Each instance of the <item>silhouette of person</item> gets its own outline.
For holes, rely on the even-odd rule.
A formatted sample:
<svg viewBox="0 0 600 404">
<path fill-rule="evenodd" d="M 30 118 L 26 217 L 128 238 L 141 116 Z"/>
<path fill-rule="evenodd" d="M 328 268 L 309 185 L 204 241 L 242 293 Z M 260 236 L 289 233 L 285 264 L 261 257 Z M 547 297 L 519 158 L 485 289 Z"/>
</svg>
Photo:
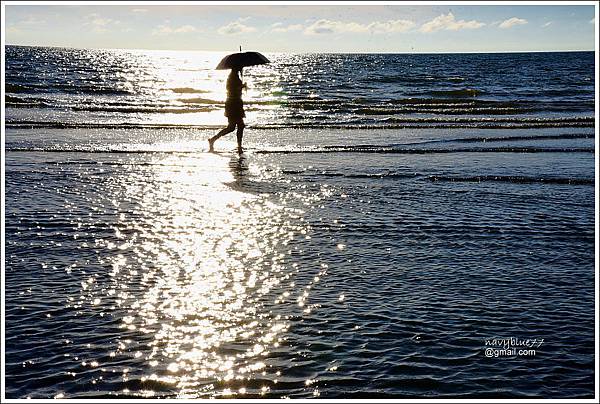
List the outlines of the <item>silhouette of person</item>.
<svg viewBox="0 0 600 404">
<path fill-rule="evenodd" d="M 232 132 L 237 128 L 237 135 L 238 153 L 241 154 L 243 152 L 242 147 L 242 142 L 243 132 L 245 125 L 243 119 L 245 116 L 242 99 L 242 89 L 246 87 L 246 84 L 242 82 L 238 74 L 242 72 L 242 67 L 232 69 L 228 77 L 226 86 L 227 90 L 227 98 L 225 104 L 225 115 L 228 119 L 228 126 L 220 131 L 214 136 L 208 139 L 210 152 L 214 152 L 214 142 L 221 137 Z"/>
</svg>

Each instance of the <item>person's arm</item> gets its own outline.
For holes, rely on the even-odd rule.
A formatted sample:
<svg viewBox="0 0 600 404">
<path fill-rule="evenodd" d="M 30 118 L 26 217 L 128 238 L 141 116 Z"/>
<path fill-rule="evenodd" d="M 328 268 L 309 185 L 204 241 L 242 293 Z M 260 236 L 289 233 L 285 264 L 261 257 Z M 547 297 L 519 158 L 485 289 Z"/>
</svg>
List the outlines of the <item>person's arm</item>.
<svg viewBox="0 0 600 404">
<path fill-rule="evenodd" d="M 242 89 L 246 89 L 247 87 L 246 83 L 242 81 L 242 80 L 238 75 L 239 83 L 239 84 Z"/>
</svg>

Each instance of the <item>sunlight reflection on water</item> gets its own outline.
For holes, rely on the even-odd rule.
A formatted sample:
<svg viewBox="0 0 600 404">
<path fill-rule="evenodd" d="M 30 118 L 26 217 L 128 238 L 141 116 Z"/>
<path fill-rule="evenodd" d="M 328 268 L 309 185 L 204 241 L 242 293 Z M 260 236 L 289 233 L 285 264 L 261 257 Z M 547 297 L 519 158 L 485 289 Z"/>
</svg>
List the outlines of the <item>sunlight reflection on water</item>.
<svg viewBox="0 0 600 404">
<path fill-rule="evenodd" d="M 242 159 L 204 153 L 198 156 L 174 155 L 158 158 L 149 165 L 152 169 L 122 177 L 124 195 L 115 199 L 114 203 L 125 203 L 129 200 L 141 201 L 140 206 L 129 214 L 122 214 L 114 227 L 115 236 L 124 242 L 121 246 L 107 239 L 98 243 L 114 247 L 119 252 L 107 259 L 112 268 L 112 286 L 106 293 L 110 296 L 117 296 L 117 305 L 126 311 L 120 326 L 124 331 L 142 333 L 148 342 L 146 346 L 131 347 L 124 338 L 114 355 L 131 355 L 131 350 L 147 364 L 147 373 L 141 381 L 152 380 L 177 391 L 178 396 L 195 398 L 202 389 L 213 390 L 213 382 L 227 385 L 234 380 L 244 389 L 243 382 L 259 372 L 262 379 L 277 380 L 276 370 L 267 365 L 267 356 L 271 350 L 279 346 L 288 327 L 287 315 L 271 310 L 277 305 L 303 305 L 309 291 L 301 291 L 297 302 L 292 302 L 294 290 L 292 276 L 298 267 L 286 262 L 286 255 L 292 254 L 288 243 L 297 235 L 306 234 L 308 228 L 300 216 L 302 212 L 274 203 L 265 195 L 244 191 L 244 176 L 250 172 L 260 179 L 272 174 L 257 167 L 247 167 Z M 264 393 L 267 386 L 259 386 Z M 225 390 L 214 394 L 228 394 Z"/>
</svg>

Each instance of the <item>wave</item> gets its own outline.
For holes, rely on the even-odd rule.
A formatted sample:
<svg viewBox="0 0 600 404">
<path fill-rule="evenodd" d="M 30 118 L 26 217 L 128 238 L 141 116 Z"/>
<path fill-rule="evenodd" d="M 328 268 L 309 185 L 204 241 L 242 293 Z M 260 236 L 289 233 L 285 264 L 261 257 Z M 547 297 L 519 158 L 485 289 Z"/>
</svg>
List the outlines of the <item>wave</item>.
<svg viewBox="0 0 600 404">
<path fill-rule="evenodd" d="M 54 82 L 49 83 L 37 84 L 30 84 L 26 86 L 7 83 L 5 85 L 5 91 L 8 93 L 51 93 L 62 92 L 72 94 L 113 95 L 136 95 L 129 90 L 121 88 L 115 88 L 97 85 L 70 84 Z"/>
<path fill-rule="evenodd" d="M 418 85 L 419 84 L 432 85 L 432 83 L 439 83 L 448 82 L 457 83 L 464 82 L 465 78 L 457 76 L 451 76 L 447 77 L 443 76 L 417 75 L 412 74 L 412 75 L 381 76 L 373 77 L 369 77 L 359 80 L 361 82 L 366 84 L 375 83 L 406 84 L 412 86 Z"/>
<path fill-rule="evenodd" d="M 28 121 L 11 121 L 5 123 L 5 128 L 20 129 L 107 129 L 194 129 L 198 130 L 223 128 L 223 125 L 194 125 L 158 123 L 154 124 L 130 122 L 116 122 L 112 123 L 108 122 L 99 123 L 87 122 L 50 122 Z M 250 125 L 246 127 L 252 128 Z"/>
<path fill-rule="evenodd" d="M 4 149 L 8 152 L 23 152 L 46 153 L 79 153 L 102 154 L 188 154 L 201 152 L 201 150 L 191 151 L 193 150 L 177 150 L 171 149 L 167 150 L 155 149 L 130 149 L 126 147 L 120 148 L 112 146 L 91 148 L 89 147 L 79 147 L 63 148 L 59 146 L 55 147 L 11 147 L 9 146 Z"/>
<path fill-rule="evenodd" d="M 448 90 L 438 91 L 429 91 L 425 93 L 435 96 L 438 96 L 456 98 L 471 97 L 475 97 L 481 94 L 482 92 L 481 90 L 465 88 L 465 89 Z"/>
<path fill-rule="evenodd" d="M 414 104 L 407 106 L 394 107 L 378 106 L 362 108 L 353 106 L 347 106 L 349 112 L 365 115 L 384 115 L 407 114 L 421 114 L 425 113 L 439 115 L 520 115 L 529 114 L 537 112 L 583 112 L 592 110 L 594 106 L 586 106 L 579 103 L 565 106 L 554 105 L 542 107 L 542 106 L 523 107 L 511 106 L 487 105 L 482 106 L 453 104 Z"/>
<path fill-rule="evenodd" d="M 449 143 L 482 143 L 497 142 L 518 141 L 522 141 L 560 139 L 572 139 L 593 138 L 596 136 L 592 133 L 563 133 L 565 134 L 547 135 L 525 135 L 505 136 L 483 137 L 473 137 L 461 138 L 445 139 L 425 141 L 411 144 Z"/>
<path fill-rule="evenodd" d="M 538 106 L 542 106 L 542 109 L 555 105 L 558 106 L 564 106 L 583 105 L 592 110 L 594 109 L 594 100 L 552 100 L 548 101 L 517 99 L 500 99 L 496 100 L 472 98 L 468 99 L 439 98 L 431 97 L 423 97 L 419 93 L 420 97 L 396 98 L 382 101 L 385 103 L 404 105 L 417 105 L 421 107 L 429 106 L 434 107 L 438 105 L 445 106 L 467 106 L 471 107 L 480 106 L 510 107 L 529 108 Z"/>
<path fill-rule="evenodd" d="M 534 183 L 553 184 L 576 185 L 595 185 L 595 179 L 591 178 L 566 178 L 544 177 L 511 176 L 491 176 L 487 175 L 481 176 L 461 177 L 433 175 L 428 177 L 429 180 L 433 182 L 441 181 L 452 182 L 488 182 L 486 181 L 529 184 Z"/>
<path fill-rule="evenodd" d="M 35 98 L 27 98 L 17 97 L 9 95 L 5 95 L 5 106 L 15 108 L 40 108 L 38 107 L 47 108 L 51 108 L 56 106 L 51 103 L 43 99 Z"/>
<path fill-rule="evenodd" d="M 134 106 L 128 107 L 124 107 L 92 106 L 83 106 L 70 107 L 72 110 L 77 111 L 102 112 L 132 113 L 164 113 L 181 114 L 190 113 L 209 112 L 218 108 L 214 107 L 177 108 L 167 107 L 138 107 Z"/>
<path fill-rule="evenodd" d="M 190 103 L 201 104 L 217 104 L 224 105 L 224 102 L 210 99 L 200 98 L 202 97 L 198 97 L 196 98 L 179 98 L 178 101 L 182 102 L 188 104 L 186 103 L 192 104 Z"/>
<path fill-rule="evenodd" d="M 538 92 L 536 91 L 519 91 L 514 94 L 516 95 L 526 97 L 537 97 L 541 96 L 548 97 L 566 97 L 571 96 L 590 95 L 590 92 L 593 93 L 593 89 L 591 92 L 589 89 L 565 88 L 563 89 L 544 89 Z"/>
<path fill-rule="evenodd" d="M 551 184 L 576 185 L 595 185 L 595 179 L 589 178 L 542 177 L 520 176 L 492 175 L 470 176 L 467 177 L 461 176 L 428 175 L 417 173 L 402 173 L 392 172 L 351 174 L 335 172 L 320 172 L 312 174 L 302 170 L 290 170 L 281 172 L 285 174 L 297 175 L 299 174 L 314 175 L 321 177 L 340 177 L 352 179 L 424 179 L 433 182 L 501 182 L 520 184 L 530 184 L 534 183 Z"/>
<path fill-rule="evenodd" d="M 526 115 L 534 112 L 550 111 L 559 112 L 584 112 L 589 109 L 579 106 L 575 106 L 568 108 L 561 107 L 541 109 L 523 109 L 508 107 L 449 108 L 429 105 L 391 108 L 385 107 L 357 108 L 351 105 L 343 105 L 332 106 L 327 110 L 325 105 L 312 104 L 294 105 L 284 100 L 248 101 L 245 105 L 247 110 L 261 111 L 263 106 L 278 106 L 287 107 L 290 113 L 294 113 L 296 109 L 323 112 L 324 116 L 330 115 L 351 114 L 378 119 L 386 119 L 401 123 L 450 122 L 455 123 L 478 122 L 539 122 L 589 121 L 593 118 L 531 118 Z M 77 105 L 69 104 L 63 104 L 38 97 L 24 98 L 5 95 L 6 106 L 12 108 L 58 108 L 79 111 L 161 113 L 186 112 L 187 111 L 172 111 L 177 105 L 158 105 L 144 106 L 134 102 L 124 103 L 116 103 L 90 105 L 81 103 Z M 223 107 L 224 102 L 216 100 L 199 98 L 181 98 L 176 100 L 187 105 L 213 105 L 211 110 Z M 407 115 L 409 114 L 429 114 L 435 117 L 392 117 L 396 115 Z M 115 108 L 115 105 L 123 105 L 123 109 Z M 187 112 L 203 112 L 196 110 L 191 110 Z M 512 116 L 508 118 L 498 118 L 502 116 Z"/>
<path fill-rule="evenodd" d="M 210 91 L 198 89 L 187 87 L 182 87 L 180 88 L 171 88 L 170 90 L 175 93 L 181 94 L 194 93 L 207 93 Z"/>
<path fill-rule="evenodd" d="M 21 85 L 6 83 L 5 84 L 5 92 L 8 93 L 27 93 L 32 91 L 33 90 L 29 87 Z"/>
<path fill-rule="evenodd" d="M 5 95 L 5 106 L 15 108 L 53 108 L 68 109 L 74 111 L 108 112 L 127 113 L 184 113 L 207 112 L 212 111 L 218 107 L 193 107 L 188 106 L 182 107 L 175 104 L 163 104 L 139 103 L 123 101 L 104 102 L 107 100 L 100 100 L 103 102 L 93 103 L 82 102 L 75 105 L 71 103 L 65 103 L 63 104 L 59 101 L 43 97 L 19 97 L 12 95 Z M 200 98 L 179 99 L 179 101 L 189 104 L 212 104 L 212 105 L 225 104 L 223 102 Z"/>
<path fill-rule="evenodd" d="M 405 124 L 385 121 L 366 124 L 361 120 L 356 121 L 342 122 L 335 123 L 315 122 L 299 124 L 295 123 L 287 124 L 270 124 L 251 126 L 250 129 L 354 129 L 372 130 L 393 129 L 525 129 L 558 128 L 594 128 L 594 120 L 576 121 L 567 121 L 547 122 L 543 121 L 527 123 L 522 123 L 516 120 L 512 122 L 486 122 L 476 121 L 469 123 L 453 123 L 449 122 L 435 123 L 421 122 L 417 121 Z"/>
<path fill-rule="evenodd" d="M 534 119 L 522 121 L 518 119 L 501 121 L 491 120 L 484 120 L 460 121 L 421 119 L 416 118 L 412 120 L 402 119 L 397 120 L 387 119 L 365 124 L 363 119 L 341 122 L 330 123 L 317 120 L 303 123 L 282 123 L 251 125 L 247 125 L 248 129 L 265 130 L 296 129 L 351 129 L 372 130 L 395 129 L 524 129 L 547 128 L 567 128 L 571 127 L 594 128 L 594 118 L 588 117 L 556 119 Z M 130 122 L 68 122 L 21 120 L 7 120 L 4 128 L 23 129 L 45 128 L 53 129 L 100 128 L 107 129 L 138 128 L 142 129 L 147 128 L 154 129 L 169 128 L 192 129 L 212 129 L 221 128 L 223 124 L 211 125 L 177 124 Z M 217 109 L 206 107 L 207 109 L 198 108 L 174 109 L 170 111 L 164 108 L 159 108 L 160 112 L 182 113 L 211 111 Z M 130 108 L 114 109 L 119 112 L 140 112 Z M 94 111 L 95 106 L 89 106 L 81 110 Z M 141 109 L 145 112 L 153 112 L 153 109 Z M 96 111 L 106 111 L 102 107 Z M 328 119 L 326 116 L 319 119 Z"/>
<path fill-rule="evenodd" d="M 575 122 L 594 122 L 594 118 L 590 117 L 541 118 L 533 117 L 505 118 L 469 117 L 458 117 L 454 118 L 446 117 L 417 117 L 413 118 L 409 117 L 403 117 L 399 118 L 393 117 L 387 120 L 388 122 L 403 123 L 413 123 L 417 122 L 422 123 L 472 123 L 476 122 L 483 123 L 552 123 Z"/>
<path fill-rule="evenodd" d="M 119 95 L 123 96 L 130 95 L 136 95 L 132 91 L 119 88 L 104 87 L 90 86 L 80 86 L 58 85 L 51 85 L 50 88 L 57 88 L 65 91 L 65 92 L 82 94 L 105 95 Z"/>
<path fill-rule="evenodd" d="M 388 173 L 390 172 L 382 173 L 366 173 L 348 174 L 340 173 L 332 172 L 334 173 L 321 172 L 316 175 L 323 177 L 341 177 L 353 179 L 381 179 L 385 178 L 390 179 L 408 179 L 413 178 L 420 177 L 423 175 L 416 173 L 407 174 L 397 173 Z"/>
<path fill-rule="evenodd" d="M 425 113 L 429 113 L 439 115 L 507 115 L 524 114 L 532 112 L 536 112 L 532 109 L 522 109 L 510 107 L 485 107 L 473 108 L 469 107 L 459 108 L 424 105 L 423 106 L 415 105 L 410 107 L 390 108 L 381 107 L 369 108 L 361 108 L 351 111 L 357 114 L 368 115 L 384 115 Z"/>
<path fill-rule="evenodd" d="M 485 147 L 461 148 L 429 148 L 425 149 L 421 148 L 404 148 L 380 146 L 326 146 L 318 148 L 288 149 L 276 149 L 258 150 L 254 153 L 261 154 L 314 154 L 337 153 L 365 153 L 388 154 L 437 154 L 460 153 L 594 153 L 596 149 L 588 147 L 571 148 L 559 147 L 495 147 L 491 148 Z"/>
<path fill-rule="evenodd" d="M 292 148 L 248 149 L 249 152 L 260 154 L 319 154 L 342 153 L 365 153 L 388 154 L 437 154 L 460 153 L 594 153 L 595 149 L 591 147 L 581 147 L 577 148 L 561 147 L 498 147 L 490 148 L 484 147 L 462 148 L 412 148 L 392 146 L 366 145 L 332 145 L 300 148 Z M 143 145 L 133 147 L 128 144 L 118 145 L 75 147 L 49 146 L 33 147 L 5 146 L 6 151 L 17 152 L 55 152 L 100 153 L 197 153 L 199 150 L 179 149 L 162 149 L 146 145 L 145 149 Z"/>
<path fill-rule="evenodd" d="M 403 104 L 424 106 L 427 105 L 435 105 L 439 104 L 444 105 L 464 105 L 468 106 L 479 105 L 492 105 L 515 106 L 519 104 L 519 102 L 496 101 L 473 99 L 459 99 L 437 98 L 427 97 L 429 98 L 418 97 L 414 97 L 391 99 L 386 102 L 394 104 Z"/>
</svg>

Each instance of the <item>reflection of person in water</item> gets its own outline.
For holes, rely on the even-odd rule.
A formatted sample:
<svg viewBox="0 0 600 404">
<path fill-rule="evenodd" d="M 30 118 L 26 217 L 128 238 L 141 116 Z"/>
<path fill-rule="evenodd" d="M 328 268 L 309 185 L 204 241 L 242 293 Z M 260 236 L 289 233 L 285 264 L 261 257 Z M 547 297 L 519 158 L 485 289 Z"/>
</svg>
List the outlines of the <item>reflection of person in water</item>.
<svg viewBox="0 0 600 404">
<path fill-rule="evenodd" d="M 245 125 L 243 119 L 245 116 L 242 99 L 242 89 L 246 87 L 246 86 L 239 77 L 239 73 L 243 70 L 240 68 L 236 69 L 232 69 L 228 77 L 226 86 L 227 90 L 227 98 L 225 104 L 225 115 L 228 119 L 228 126 L 220 131 L 219 133 L 208 139 L 210 152 L 214 151 L 214 142 L 221 137 L 235 130 L 237 125 L 237 135 L 238 153 L 242 154 L 242 142 L 243 132 Z"/>
</svg>

